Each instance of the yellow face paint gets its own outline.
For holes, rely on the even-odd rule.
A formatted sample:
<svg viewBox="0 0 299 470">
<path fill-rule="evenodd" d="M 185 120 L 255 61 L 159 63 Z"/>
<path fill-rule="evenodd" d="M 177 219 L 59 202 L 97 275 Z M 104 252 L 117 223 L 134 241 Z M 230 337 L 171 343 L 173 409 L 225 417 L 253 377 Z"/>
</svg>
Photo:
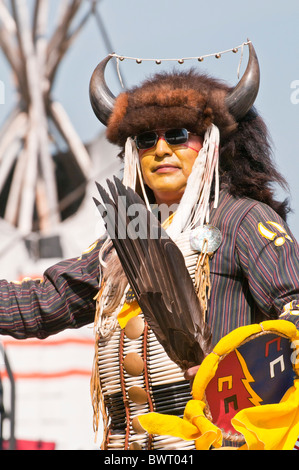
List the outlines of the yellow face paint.
<svg viewBox="0 0 299 470">
<path fill-rule="evenodd" d="M 158 204 L 164 203 L 169 204 L 173 204 L 179 202 L 186 188 L 188 178 L 190 175 L 195 161 L 202 146 L 202 137 L 191 135 L 187 143 L 182 145 L 172 146 L 168 145 L 164 139 L 160 138 L 155 146 L 149 149 L 139 151 L 140 164 L 145 184 L 152 189 Z"/>
</svg>

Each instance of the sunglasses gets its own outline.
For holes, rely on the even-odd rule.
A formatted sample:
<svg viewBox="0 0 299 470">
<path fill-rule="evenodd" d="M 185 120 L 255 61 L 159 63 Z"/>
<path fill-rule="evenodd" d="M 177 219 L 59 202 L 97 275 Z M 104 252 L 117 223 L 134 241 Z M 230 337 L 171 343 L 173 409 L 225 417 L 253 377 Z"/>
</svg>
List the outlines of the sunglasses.
<svg viewBox="0 0 299 470">
<path fill-rule="evenodd" d="M 142 150 L 151 148 L 155 146 L 162 135 L 166 142 L 171 146 L 183 144 L 187 142 L 189 137 L 189 132 L 184 128 L 179 128 L 177 129 L 171 129 L 167 130 L 163 133 L 158 133 L 155 131 L 150 131 L 142 133 L 136 136 L 134 140 L 138 149 Z"/>
</svg>

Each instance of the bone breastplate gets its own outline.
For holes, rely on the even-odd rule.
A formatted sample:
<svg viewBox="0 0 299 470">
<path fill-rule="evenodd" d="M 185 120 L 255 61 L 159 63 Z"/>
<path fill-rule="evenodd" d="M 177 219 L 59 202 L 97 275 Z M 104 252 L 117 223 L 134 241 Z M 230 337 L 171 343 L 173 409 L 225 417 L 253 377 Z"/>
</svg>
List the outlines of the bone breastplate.
<svg viewBox="0 0 299 470">
<path fill-rule="evenodd" d="M 118 326 L 108 338 L 99 338 L 97 364 L 99 373 L 101 390 L 104 405 L 109 420 L 105 435 L 104 449 L 112 450 L 123 449 L 133 450 L 168 449 L 194 449 L 194 442 L 168 436 L 149 435 L 141 429 L 139 424 L 134 417 L 153 411 L 160 413 L 176 415 L 182 417 L 186 404 L 191 398 L 191 391 L 189 382 L 185 381 L 183 373 L 177 365 L 171 361 L 140 313 L 140 315 L 131 319 L 123 330 Z M 193 279 L 198 255 L 188 248 L 188 242 L 186 236 L 177 242 L 184 254 L 187 267 Z"/>
<path fill-rule="evenodd" d="M 105 449 L 138 449 L 142 450 L 157 449 L 194 449 L 193 442 L 188 442 L 167 436 L 152 436 L 145 433 L 139 427 L 134 417 L 151 411 L 182 416 L 187 402 L 191 397 L 189 382 L 185 381 L 181 370 L 170 360 L 150 329 L 140 316 L 135 329 L 142 333 L 135 339 L 126 335 L 126 330 L 117 329 L 109 340 L 100 340 L 98 364 L 104 401 L 110 419 L 109 430 L 105 445 Z M 137 319 L 133 318 L 127 325 L 135 330 L 134 323 Z"/>
</svg>

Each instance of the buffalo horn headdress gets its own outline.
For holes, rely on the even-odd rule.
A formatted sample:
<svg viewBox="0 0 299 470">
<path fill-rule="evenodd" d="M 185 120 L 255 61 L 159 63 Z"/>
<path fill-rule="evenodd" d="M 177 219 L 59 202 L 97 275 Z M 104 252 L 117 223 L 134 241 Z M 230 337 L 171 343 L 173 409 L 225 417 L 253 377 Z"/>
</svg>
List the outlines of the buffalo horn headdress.
<svg viewBox="0 0 299 470">
<path fill-rule="evenodd" d="M 220 130 L 222 134 L 233 129 L 236 125 L 247 113 L 253 105 L 259 89 L 260 73 L 259 64 L 255 50 L 251 42 L 249 42 L 249 60 L 244 74 L 236 86 L 231 88 L 218 81 L 199 73 L 189 72 L 182 72 L 167 74 L 157 74 L 154 78 L 144 82 L 144 84 L 122 93 L 116 98 L 109 89 L 105 80 L 105 69 L 112 56 L 108 56 L 98 64 L 90 80 L 90 99 L 93 110 L 98 119 L 107 127 L 107 137 L 112 143 L 123 145 L 128 137 L 144 131 L 156 128 L 156 120 L 160 127 L 166 124 L 171 128 L 175 122 L 177 127 L 181 125 L 203 136 L 210 123 L 214 123 Z M 180 117 L 180 108 L 184 108 Z M 159 115 L 157 118 L 157 109 L 159 109 Z"/>
<path fill-rule="evenodd" d="M 109 141 L 124 148 L 124 167 L 123 184 L 136 190 L 143 198 L 150 210 L 150 193 L 143 181 L 138 154 L 133 137 L 148 130 L 185 127 L 188 131 L 203 137 L 203 147 L 199 153 L 179 208 L 170 229 L 174 241 L 181 232 L 199 223 L 208 223 L 209 219 L 208 203 L 213 177 L 215 181 L 215 190 L 214 207 L 217 207 L 219 184 L 219 141 L 232 133 L 237 129 L 239 121 L 246 115 L 253 105 L 259 89 L 260 73 L 258 61 L 252 42 L 248 42 L 249 48 L 249 60 L 244 74 L 237 85 L 231 88 L 222 82 L 194 70 L 157 74 L 140 85 L 121 93 L 115 98 L 105 81 L 105 68 L 112 56 L 106 57 L 95 69 L 90 82 L 90 98 L 93 109 L 97 117 L 107 128 L 106 134 Z M 196 213 L 192 210 L 196 206 Z"/>
</svg>

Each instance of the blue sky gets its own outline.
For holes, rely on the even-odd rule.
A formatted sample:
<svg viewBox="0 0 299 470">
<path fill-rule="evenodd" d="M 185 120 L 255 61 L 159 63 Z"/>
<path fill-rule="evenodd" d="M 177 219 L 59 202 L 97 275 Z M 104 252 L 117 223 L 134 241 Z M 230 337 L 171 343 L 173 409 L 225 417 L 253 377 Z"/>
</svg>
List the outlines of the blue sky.
<svg viewBox="0 0 299 470">
<path fill-rule="evenodd" d="M 288 0 L 281 2 L 270 0 L 243 2 L 233 0 L 206 2 L 195 0 L 124 0 L 101 0 L 98 7 L 114 51 L 123 55 L 148 58 L 173 58 L 198 56 L 229 49 L 240 44 L 250 38 L 255 46 L 261 66 L 261 84 L 256 107 L 267 123 L 272 138 L 275 159 L 278 167 L 289 183 L 290 195 L 278 190 L 276 195 L 281 199 L 289 196 L 293 211 L 288 218 L 289 225 L 295 237 L 299 240 L 299 187 L 298 183 L 299 153 L 299 51 L 298 30 L 299 0 Z M 53 93 L 65 107 L 83 141 L 92 140 L 102 128 L 93 114 L 89 104 L 88 87 L 91 74 L 98 62 L 109 52 L 106 47 L 96 22 L 92 18 L 68 53 L 59 71 Z M 203 63 L 187 61 L 182 67 L 195 66 L 232 84 L 237 82 L 237 70 L 241 54 L 228 53 L 218 60 L 213 57 L 205 59 Z M 127 86 L 137 84 L 148 75 L 165 68 L 173 67 L 173 63 L 157 64 L 145 62 L 139 65 L 132 61 L 121 62 L 121 73 Z M 0 106 L 0 123 L 6 117 L 14 101 L 9 72 L 2 55 L 0 53 L 0 80 L 5 84 L 5 104 Z M 112 65 L 108 67 L 107 80 L 115 94 L 122 90 Z M 51 0 L 51 16 L 60 1 Z M 246 65 L 247 53 L 246 47 L 241 69 L 241 74 Z M 82 10 L 82 15 L 90 2 L 85 0 Z"/>
</svg>

